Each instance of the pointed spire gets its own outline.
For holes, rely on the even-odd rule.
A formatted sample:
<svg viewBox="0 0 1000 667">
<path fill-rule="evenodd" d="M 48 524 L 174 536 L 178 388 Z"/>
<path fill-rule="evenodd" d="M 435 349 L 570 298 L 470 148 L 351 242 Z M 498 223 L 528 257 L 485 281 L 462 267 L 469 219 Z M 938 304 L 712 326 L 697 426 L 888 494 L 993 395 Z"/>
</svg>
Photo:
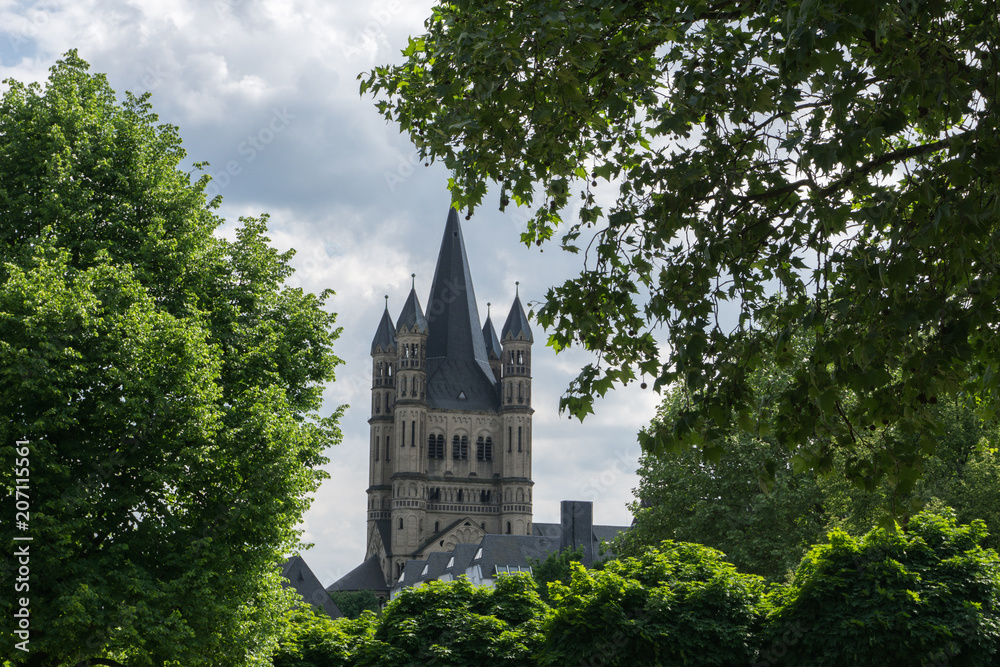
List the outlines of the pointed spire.
<svg viewBox="0 0 1000 667">
<path fill-rule="evenodd" d="M 427 357 L 481 362 L 485 373 L 489 369 L 485 344 L 480 328 L 478 310 L 461 228 L 457 211 L 452 207 L 448 216 L 428 303 L 427 316 L 430 328 L 430 334 L 427 345 Z"/>
<path fill-rule="evenodd" d="M 415 274 L 412 275 L 414 287 L 412 287 L 407 299 L 401 312 L 396 324 L 395 329 L 398 333 L 403 326 L 408 331 L 412 331 L 415 325 L 420 333 L 427 334 L 429 330 L 427 321 L 420 305 L 415 289 Z"/>
<path fill-rule="evenodd" d="M 498 360 L 502 358 L 502 349 L 489 313 L 490 304 L 488 302 L 488 315 L 482 331 L 487 352 L 488 359 L 496 359 Z"/>
<path fill-rule="evenodd" d="M 374 355 L 380 352 L 387 352 L 396 348 L 396 342 L 394 332 L 394 328 L 391 317 L 388 310 L 388 295 L 385 296 L 386 304 L 383 315 L 372 343 L 371 354 Z"/>
<path fill-rule="evenodd" d="M 505 342 L 508 338 L 515 339 L 523 335 L 524 339 L 529 343 L 533 343 L 533 337 L 528 323 L 528 319 L 521 304 L 519 297 L 519 283 L 516 283 L 516 295 L 510 311 L 501 333 L 501 337 Z"/>
</svg>

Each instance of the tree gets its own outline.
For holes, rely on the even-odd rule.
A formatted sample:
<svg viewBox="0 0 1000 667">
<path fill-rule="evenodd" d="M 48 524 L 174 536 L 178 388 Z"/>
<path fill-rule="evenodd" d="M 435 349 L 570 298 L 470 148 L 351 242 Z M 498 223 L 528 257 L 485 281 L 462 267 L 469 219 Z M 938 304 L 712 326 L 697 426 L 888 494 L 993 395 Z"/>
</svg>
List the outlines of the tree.
<svg viewBox="0 0 1000 667">
<path fill-rule="evenodd" d="M 287 624 L 282 633 L 277 650 L 272 657 L 273 667 L 346 667 L 356 665 L 355 658 L 363 644 L 372 641 L 378 620 L 374 613 L 364 611 L 356 618 L 345 617 L 335 620 L 330 619 L 325 612 L 307 607 L 295 607 L 285 615 Z"/>
<path fill-rule="evenodd" d="M 615 553 L 634 556 L 666 539 L 695 542 L 721 550 L 740 571 L 762 575 L 772 581 L 781 581 L 796 568 L 809 546 L 823 541 L 827 532 L 837 528 L 859 537 L 876 524 L 892 526 L 897 516 L 903 525 L 923 506 L 952 506 L 963 523 L 983 518 L 991 535 L 983 545 L 992 548 L 1000 546 L 998 515 L 1000 492 L 995 481 L 1000 475 L 995 447 L 1000 438 L 996 425 L 982 422 L 965 404 L 942 402 L 934 407 L 934 417 L 944 428 L 935 452 L 923 462 L 921 478 L 899 478 L 895 470 L 867 489 L 852 485 L 849 457 L 837 454 L 831 474 L 817 476 L 802 470 L 792 453 L 770 438 L 755 438 L 732 427 L 722 456 L 709 462 L 696 449 L 645 456 L 640 460 L 640 482 L 632 508 L 636 520 L 633 528 L 617 537 L 612 548 Z M 679 389 L 666 397 L 656 420 L 670 420 L 686 399 Z"/>
<path fill-rule="evenodd" d="M 548 612 L 546 605 L 540 600 L 531 577 L 519 574 L 499 577 L 492 588 L 477 587 L 464 578 L 448 582 L 433 581 L 415 589 L 406 589 L 386 606 L 373 639 L 361 646 L 351 664 L 361 667 L 386 667 L 432 665 L 463 667 L 490 664 L 530 665 L 542 639 L 541 626 Z"/>
<path fill-rule="evenodd" d="M 538 653 L 538 665 L 596 664 L 605 665 L 752 665 L 757 643 L 755 635 L 763 619 L 763 585 L 760 577 L 737 573 L 732 565 L 723 561 L 721 553 L 705 546 L 667 541 L 635 558 L 621 558 L 607 562 L 603 570 L 587 571 L 580 563 L 574 564 L 571 584 L 551 584 L 550 589 L 554 611 L 544 625 L 545 642 Z"/>
<path fill-rule="evenodd" d="M 953 513 L 943 515 L 922 513 L 914 517 L 907 532 L 877 528 L 858 540 L 838 531 L 830 535 L 830 544 L 814 547 L 803 560 L 788 590 L 782 593 L 769 621 L 770 647 L 765 647 L 758 664 L 803 665 L 938 665 L 942 664 L 995 665 L 1000 639 L 997 611 L 1000 600 L 1000 558 L 995 551 L 980 547 L 987 530 L 981 521 L 959 526 Z"/>
<path fill-rule="evenodd" d="M 339 440 L 338 414 L 319 416 L 323 384 L 334 379 L 334 316 L 323 309 L 325 299 L 283 286 L 292 252 L 280 254 L 267 245 L 266 219 L 245 219 L 233 242 L 212 235 L 221 222 L 203 193 L 209 177 L 194 181 L 177 167 L 185 155 L 175 127 L 159 125 L 146 96 L 117 101 L 104 76 L 88 74 L 88 66 L 72 50 L 52 68 L 45 88 L 9 80 L 0 105 L 0 415 L 0 457 L 9 467 L 17 455 L 20 482 L 31 508 L 19 526 L 3 521 L 0 538 L 9 545 L 16 536 L 29 536 L 30 563 L 23 604 L 7 593 L 0 600 L 3 645 L 14 646 L 14 605 L 29 607 L 30 649 L 10 654 L 15 665 L 69 665 L 97 659 L 137 666 L 159 664 L 216 665 L 265 664 L 290 595 L 282 590 L 278 564 L 299 545 L 297 525 L 322 477 L 323 449 Z M 14 505 L 15 476 L 0 477 L 7 508 Z M 12 592 L 17 564 L 5 559 L 3 588 Z"/>
<path fill-rule="evenodd" d="M 532 575 L 538 590 L 540 598 L 547 603 L 551 603 L 549 592 L 549 582 L 570 583 L 572 575 L 572 564 L 581 562 L 585 554 L 583 546 L 581 545 L 576 548 L 567 547 L 561 551 L 550 554 L 543 561 L 536 559 L 529 558 L 528 563 L 532 568 Z"/>
<path fill-rule="evenodd" d="M 691 404 L 642 442 L 649 452 L 697 445 L 710 455 L 723 446 L 732 421 L 748 432 L 775 436 L 812 469 L 829 470 L 835 449 L 856 450 L 888 427 L 929 438 L 884 439 L 880 450 L 902 468 L 915 468 L 933 440 L 931 405 L 943 396 L 976 396 L 983 415 L 995 415 L 1000 381 L 1000 265 L 1000 130 L 1000 22 L 995 4 L 942 0 L 897 3 L 710 0 L 459 2 L 435 5 L 424 34 L 410 40 L 401 65 L 378 67 L 360 78 L 385 118 L 398 122 L 426 160 L 441 160 L 454 173 L 449 185 L 455 202 L 471 211 L 483 202 L 489 183 L 498 184 L 501 209 L 512 202 L 535 209 L 523 241 L 545 243 L 561 225 L 563 248 L 588 247 L 581 275 L 549 291 L 537 316 L 557 350 L 576 343 L 600 355 L 572 384 L 561 405 L 579 418 L 591 411 L 594 397 L 642 376 L 655 378 L 654 389 L 682 381 L 691 392 Z M 748 381 L 756 369 L 793 364 L 787 341 L 806 332 L 816 341 L 782 392 L 775 418 L 758 419 L 759 398 Z M 879 462 L 858 460 L 859 470 L 877 478 Z M 577 192 L 581 203 L 577 218 L 564 220 Z M 666 330 L 662 347 L 653 338 L 657 326 Z"/>
<path fill-rule="evenodd" d="M 350 619 L 357 619 L 365 610 L 377 613 L 380 611 L 380 604 L 378 599 L 372 590 L 365 590 L 361 591 L 329 591 L 330 597 L 340 610 L 344 616 Z"/>
</svg>

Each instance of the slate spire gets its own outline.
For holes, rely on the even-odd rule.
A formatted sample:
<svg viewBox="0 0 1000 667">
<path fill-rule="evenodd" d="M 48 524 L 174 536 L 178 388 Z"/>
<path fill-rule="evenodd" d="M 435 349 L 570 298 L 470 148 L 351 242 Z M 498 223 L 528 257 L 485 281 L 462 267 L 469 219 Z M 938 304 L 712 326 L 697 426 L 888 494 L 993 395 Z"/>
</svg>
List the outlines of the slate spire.
<svg viewBox="0 0 1000 667">
<path fill-rule="evenodd" d="M 426 313 L 429 330 L 426 346 L 427 356 L 427 394 L 430 407 L 442 409 L 495 410 L 499 407 L 497 380 L 490 364 L 483 332 L 480 322 L 469 265 L 457 211 L 453 208 L 449 212 L 439 253 Z"/>
<path fill-rule="evenodd" d="M 386 306 L 383 315 L 372 342 L 371 352 L 372 356 L 379 352 L 384 352 L 395 351 L 397 346 L 395 338 L 393 322 L 388 310 L 388 296 L 386 296 Z"/>
<path fill-rule="evenodd" d="M 489 369 L 486 349 L 480 326 L 472 279 L 457 211 L 453 207 L 449 213 L 440 249 L 427 309 L 427 319 L 430 329 L 426 358 L 446 358 L 452 360 L 474 360 L 482 363 L 485 369 Z"/>
<path fill-rule="evenodd" d="M 413 285 L 395 326 L 396 333 L 405 326 L 407 331 L 412 331 L 415 325 L 418 329 L 419 333 L 427 334 L 429 330 L 428 326 L 428 322 L 422 310 L 415 289 Z"/>
<path fill-rule="evenodd" d="M 523 335 L 524 339 L 529 343 L 533 343 L 533 339 L 526 315 L 519 299 L 519 294 L 517 294 L 511 308 L 506 321 L 503 327 L 501 335 L 501 340 L 507 340 L 509 335 L 513 340 Z"/>
<path fill-rule="evenodd" d="M 497 359 L 501 359 L 502 355 L 502 348 L 498 338 L 488 310 L 488 315 L 482 331 L 488 357 L 489 360 Z"/>
</svg>

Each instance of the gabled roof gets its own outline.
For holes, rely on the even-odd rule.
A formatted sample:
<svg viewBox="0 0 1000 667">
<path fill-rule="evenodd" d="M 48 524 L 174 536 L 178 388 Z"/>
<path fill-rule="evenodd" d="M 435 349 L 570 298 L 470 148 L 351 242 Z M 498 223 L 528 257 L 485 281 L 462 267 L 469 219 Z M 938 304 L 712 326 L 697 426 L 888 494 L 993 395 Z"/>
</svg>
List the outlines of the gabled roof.
<svg viewBox="0 0 1000 667">
<path fill-rule="evenodd" d="M 420 581 L 430 581 L 438 579 L 443 573 L 447 564 L 453 555 L 449 552 L 436 552 L 429 555 L 419 578 Z"/>
<path fill-rule="evenodd" d="M 441 575 L 448 574 L 455 578 L 466 574 L 466 569 L 479 548 L 479 544 L 460 543 L 456 545 L 451 554 L 455 559 L 450 568 L 446 566 L 446 568 Z"/>
<path fill-rule="evenodd" d="M 392 558 L 391 541 L 391 519 L 377 519 L 375 522 L 375 526 L 380 536 L 385 554 L 386 558 Z"/>
<path fill-rule="evenodd" d="M 402 574 L 397 582 L 393 588 L 410 587 L 417 583 L 424 568 L 427 562 L 426 560 L 408 560 L 405 565 Z"/>
<path fill-rule="evenodd" d="M 453 208 L 449 212 L 426 311 L 430 331 L 427 342 L 427 401 L 430 408 L 477 410 L 497 410 L 500 405 L 500 397 L 492 370 L 489 365 L 485 342 L 481 329 L 472 280 L 457 211 Z M 458 398 L 463 392 L 466 398 Z"/>
<path fill-rule="evenodd" d="M 490 316 L 488 316 L 482 331 L 488 359 L 496 359 L 498 360 L 502 358 L 502 349 Z"/>
<path fill-rule="evenodd" d="M 282 586 L 291 587 L 295 589 L 306 604 L 312 606 L 319 605 L 333 619 L 344 616 L 331 598 L 318 579 L 300 556 L 293 556 L 282 564 Z"/>
<path fill-rule="evenodd" d="M 372 555 L 359 566 L 326 588 L 327 592 L 342 591 L 355 591 L 370 590 L 382 593 L 387 593 L 388 589 L 379 560 L 378 555 Z"/>
<path fill-rule="evenodd" d="M 386 304 L 386 307 L 372 343 L 371 354 L 374 355 L 380 352 L 396 351 L 395 329 Z"/>
<path fill-rule="evenodd" d="M 488 578 L 492 576 L 497 565 L 505 567 L 518 567 L 525 568 L 529 567 L 528 558 L 543 561 L 551 554 L 559 551 L 559 544 L 545 538 L 532 535 L 506 535 L 490 534 L 485 536 L 480 544 L 482 552 L 479 558 L 475 558 L 470 562 L 470 566 L 480 565 L 482 569 L 482 576 Z"/>
<path fill-rule="evenodd" d="M 407 331 L 412 331 L 416 325 L 419 332 L 426 334 L 428 331 L 428 322 L 420 306 L 419 300 L 415 291 L 412 287 L 410 292 L 398 319 L 395 328 L 396 332 L 399 332 L 401 328 L 405 327 Z"/>
<path fill-rule="evenodd" d="M 501 333 L 501 339 L 505 341 L 509 339 L 517 339 L 521 337 L 529 343 L 533 343 L 533 337 L 528 323 L 528 319 L 519 300 L 519 295 L 516 295 L 508 316 Z"/>
</svg>

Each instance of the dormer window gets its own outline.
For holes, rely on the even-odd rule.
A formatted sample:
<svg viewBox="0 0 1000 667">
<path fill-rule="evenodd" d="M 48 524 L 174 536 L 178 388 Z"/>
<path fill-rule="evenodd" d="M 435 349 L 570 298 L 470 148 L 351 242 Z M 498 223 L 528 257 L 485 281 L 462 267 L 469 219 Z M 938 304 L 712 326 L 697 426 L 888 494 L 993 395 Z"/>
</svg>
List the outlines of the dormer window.
<svg viewBox="0 0 1000 667">
<path fill-rule="evenodd" d="M 476 553 L 474 559 L 472 560 L 479 560 L 482 558 L 483 554 L 483 549 L 481 546 Z"/>
<path fill-rule="evenodd" d="M 467 400 L 467 397 L 464 391 L 460 391 L 458 398 L 460 400 Z"/>
</svg>

